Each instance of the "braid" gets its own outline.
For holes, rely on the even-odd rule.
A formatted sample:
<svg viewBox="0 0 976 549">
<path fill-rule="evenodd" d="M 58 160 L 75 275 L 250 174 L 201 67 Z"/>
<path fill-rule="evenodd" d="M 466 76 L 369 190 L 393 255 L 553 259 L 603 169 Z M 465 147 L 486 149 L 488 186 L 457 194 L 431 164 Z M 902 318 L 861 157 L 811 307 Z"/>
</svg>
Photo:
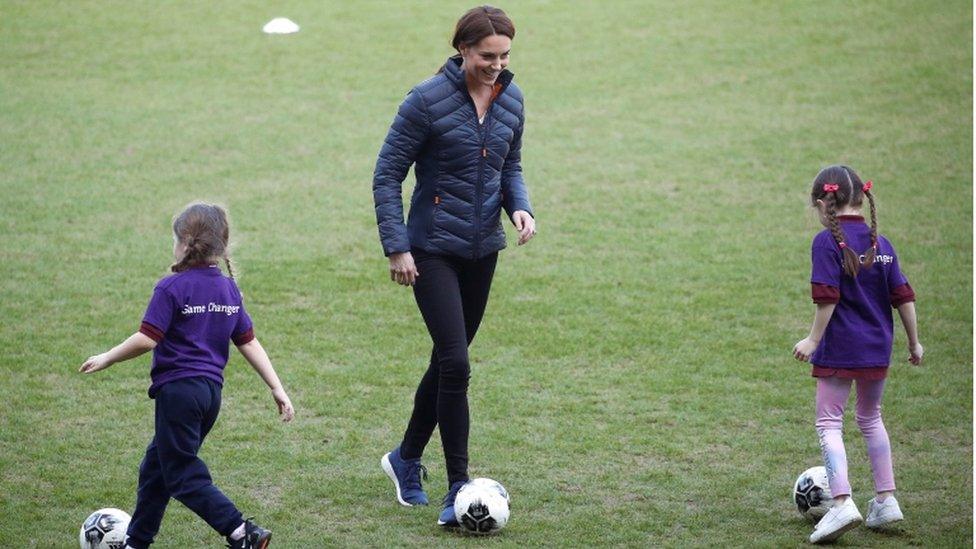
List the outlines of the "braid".
<svg viewBox="0 0 976 549">
<path fill-rule="evenodd" d="M 871 267 L 875 260 L 877 252 L 878 237 L 877 230 L 876 207 L 873 195 L 869 189 L 864 191 L 864 195 L 867 197 L 870 204 L 870 210 L 871 218 L 870 233 L 871 245 L 864 255 L 864 267 Z"/>
<path fill-rule="evenodd" d="M 838 245 L 841 249 L 843 269 L 845 273 L 852 277 L 856 277 L 859 270 L 859 262 L 857 256 L 846 243 L 844 233 L 835 215 L 836 199 L 833 193 L 827 193 L 823 200 L 825 205 L 825 213 L 828 223 L 828 228 Z"/>
<path fill-rule="evenodd" d="M 189 260 L 189 254 L 187 253 L 177 262 L 171 265 L 170 270 L 175 273 L 181 272 L 189 268 L 190 263 Z"/>
<path fill-rule="evenodd" d="M 186 251 L 179 261 L 171 266 L 172 272 L 181 272 L 193 266 L 208 262 L 209 258 L 207 243 L 199 238 L 191 237 L 185 243 L 186 247 Z"/>
<path fill-rule="evenodd" d="M 224 255 L 223 258 L 230 278 L 235 279 L 234 269 L 233 269 L 231 260 L 228 255 Z"/>
<path fill-rule="evenodd" d="M 170 272 L 177 273 L 185 270 L 185 257 L 179 261 L 174 263 L 170 267 Z"/>
<path fill-rule="evenodd" d="M 876 257 L 877 233 L 876 215 L 874 201 L 869 191 L 869 187 L 865 187 L 861 180 L 853 171 L 850 167 L 845 166 L 841 166 L 846 176 L 850 188 L 849 203 L 855 206 L 860 207 L 863 202 L 863 197 L 867 196 L 871 206 L 871 217 L 870 244 L 863 256 L 863 260 L 859 261 L 860 265 L 868 268 L 872 266 Z"/>
</svg>

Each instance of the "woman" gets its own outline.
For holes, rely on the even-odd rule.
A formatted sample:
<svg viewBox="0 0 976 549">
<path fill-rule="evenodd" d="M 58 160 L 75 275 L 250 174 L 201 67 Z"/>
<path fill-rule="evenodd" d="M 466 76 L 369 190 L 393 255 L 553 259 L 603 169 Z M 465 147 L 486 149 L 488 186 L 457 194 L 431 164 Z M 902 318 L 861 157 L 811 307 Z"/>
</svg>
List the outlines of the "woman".
<svg viewBox="0 0 976 549">
<path fill-rule="evenodd" d="M 421 484 L 422 453 L 434 430 L 439 425 L 448 476 L 448 489 L 437 524 L 456 527 L 453 505 L 457 491 L 467 480 L 469 418 L 467 392 L 470 371 L 467 348 L 475 336 L 485 308 L 498 253 L 506 244 L 499 213 L 504 207 L 519 234 L 518 245 L 528 242 L 535 235 L 535 224 L 520 166 L 520 150 L 524 121 L 522 95 L 506 68 L 515 31 L 513 23 L 501 9 L 485 6 L 471 9 L 458 21 L 452 44 L 457 51 L 436 75 L 413 88 L 401 105 L 380 152 L 374 174 L 373 188 L 378 227 L 384 252 L 388 257 L 391 280 L 414 289 L 415 298 L 433 342 L 430 364 L 416 391 L 413 411 L 401 444 L 381 459 L 383 469 L 393 481 L 399 503 L 409 506 L 429 503 Z M 415 164 L 416 181 L 406 226 L 403 221 L 401 186 L 411 164 Z"/>
</svg>

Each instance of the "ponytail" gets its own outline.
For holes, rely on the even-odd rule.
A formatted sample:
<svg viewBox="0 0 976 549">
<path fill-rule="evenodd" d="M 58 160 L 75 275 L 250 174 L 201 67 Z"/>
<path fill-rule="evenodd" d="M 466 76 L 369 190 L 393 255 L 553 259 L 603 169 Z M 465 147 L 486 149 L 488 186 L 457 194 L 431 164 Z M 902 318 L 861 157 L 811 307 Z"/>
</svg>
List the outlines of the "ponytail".
<svg viewBox="0 0 976 549">
<path fill-rule="evenodd" d="M 870 206 L 871 227 L 870 231 L 871 245 L 869 249 L 865 252 L 863 263 L 865 267 L 871 267 L 876 259 L 878 239 L 877 228 L 877 220 L 875 200 L 871 191 L 872 182 L 868 181 L 863 188 L 863 193 L 868 199 Z"/>
<path fill-rule="evenodd" d="M 184 271 L 193 266 L 209 263 L 211 258 L 208 247 L 204 241 L 198 237 L 191 237 L 183 242 L 186 247 L 186 251 L 180 260 L 171 266 L 171 271 L 175 273 Z"/>
<path fill-rule="evenodd" d="M 842 258 L 842 263 L 844 272 L 853 278 L 857 276 L 860 266 L 860 262 L 857 256 L 851 248 L 845 243 L 845 235 L 836 217 L 836 201 L 835 192 L 827 192 L 823 199 L 825 206 L 825 213 L 828 228 L 841 250 Z"/>
<path fill-rule="evenodd" d="M 234 270 L 232 266 L 232 261 L 228 255 L 224 255 L 223 257 L 228 273 L 228 274 L 231 279 L 235 279 Z"/>
</svg>

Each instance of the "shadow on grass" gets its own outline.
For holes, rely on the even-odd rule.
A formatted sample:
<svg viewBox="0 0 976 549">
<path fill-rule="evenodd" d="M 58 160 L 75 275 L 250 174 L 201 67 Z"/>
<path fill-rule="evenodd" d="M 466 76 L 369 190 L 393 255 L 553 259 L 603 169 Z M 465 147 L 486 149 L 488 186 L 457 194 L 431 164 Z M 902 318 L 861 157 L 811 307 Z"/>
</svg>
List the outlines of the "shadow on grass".
<svg viewBox="0 0 976 549">
<path fill-rule="evenodd" d="M 859 527 L 855 528 L 833 543 L 832 546 L 860 546 L 866 543 L 872 546 L 877 545 L 887 545 L 891 544 L 900 546 L 907 545 L 915 545 L 919 543 L 910 531 L 898 526 L 894 526 L 877 529 L 870 529 L 862 523 Z M 816 523 L 800 517 L 788 519 L 787 524 L 790 529 L 797 532 L 797 536 L 801 536 L 805 541 L 814 530 Z"/>
<path fill-rule="evenodd" d="M 887 542 L 899 542 L 909 544 L 913 544 L 916 540 L 910 531 L 898 526 L 892 526 L 878 529 L 869 529 L 864 526 L 864 531 L 868 532 L 873 535 Z"/>
<path fill-rule="evenodd" d="M 448 528 L 440 526 L 436 526 L 436 532 L 442 539 L 459 540 L 461 539 L 470 540 L 465 543 L 488 543 L 493 540 L 497 542 L 506 539 L 505 529 L 488 534 L 477 534 L 469 532 L 460 527 Z"/>
</svg>

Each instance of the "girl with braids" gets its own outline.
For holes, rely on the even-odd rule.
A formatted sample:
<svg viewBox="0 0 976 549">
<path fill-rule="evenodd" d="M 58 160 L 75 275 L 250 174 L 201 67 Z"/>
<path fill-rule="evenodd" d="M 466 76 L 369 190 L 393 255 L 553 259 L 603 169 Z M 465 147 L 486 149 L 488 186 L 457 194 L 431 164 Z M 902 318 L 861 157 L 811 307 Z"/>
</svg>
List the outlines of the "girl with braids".
<svg viewBox="0 0 976 549">
<path fill-rule="evenodd" d="M 898 309 L 908 340 L 909 362 L 915 365 L 922 363 L 923 348 L 918 339 L 913 290 L 900 270 L 895 250 L 888 240 L 877 233 L 877 216 L 871 181 L 863 183 L 854 170 L 846 166 L 834 165 L 821 170 L 813 182 L 810 202 L 818 209 L 821 223 L 827 228 L 814 238 L 812 246 L 812 296 L 817 308 L 810 334 L 795 345 L 793 352 L 796 359 L 813 363 L 812 375 L 817 379 L 816 404 L 816 425 L 834 504 L 819 522 L 809 540 L 814 544 L 833 541 L 864 520 L 851 498 L 851 489 L 847 476 L 847 459 L 842 437 L 843 413 L 852 385 L 856 385 L 856 422 L 865 440 L 874 479 L 876 497 L 868 502 L 867 527 L 879 528 L 904 518 L 893 494 L 895 487 L 889 440 L 880 414 L 882 395 L 892 350 L 893 332 L 892 308 Z M 870 206 L 870 226 L 864 222 L 860 209 L 866 196 Z"/>
<path fill-rule="evenodd" d="M 223 371 L 228 359 L 229 341 L 234 344 L 271 390 L 282 420 L 291 421 L 294 409 L 266 353 L 254 335 L 253 324 L 243 305 L 241 294 L 235 282 L 228 252 L 229 228 L 225 210 L 215 205 L 196 203 L 188 207 L 173 220 L 175 262 L 171 267 L 173 274 L 157 283 L 139 330 L 110 351 L 88 358 L 79 370 L 90 374 L 153 350 L 149 397 L 155 400 L 155 434 L 140 466 L 136 505 L 127 533 L 127 548 L 142 549 L 152 544 L 171 496 L 184 504 L 226 538 L 230 548 L 267 548 L 272 534 L 244 517 L 236 507 L 213 483 L 207 466 L 196 454 L 215 422 L 220 408 Z M 224 277 L 216 263 L 223 260 L 231 277 Z"/>
</svg>

